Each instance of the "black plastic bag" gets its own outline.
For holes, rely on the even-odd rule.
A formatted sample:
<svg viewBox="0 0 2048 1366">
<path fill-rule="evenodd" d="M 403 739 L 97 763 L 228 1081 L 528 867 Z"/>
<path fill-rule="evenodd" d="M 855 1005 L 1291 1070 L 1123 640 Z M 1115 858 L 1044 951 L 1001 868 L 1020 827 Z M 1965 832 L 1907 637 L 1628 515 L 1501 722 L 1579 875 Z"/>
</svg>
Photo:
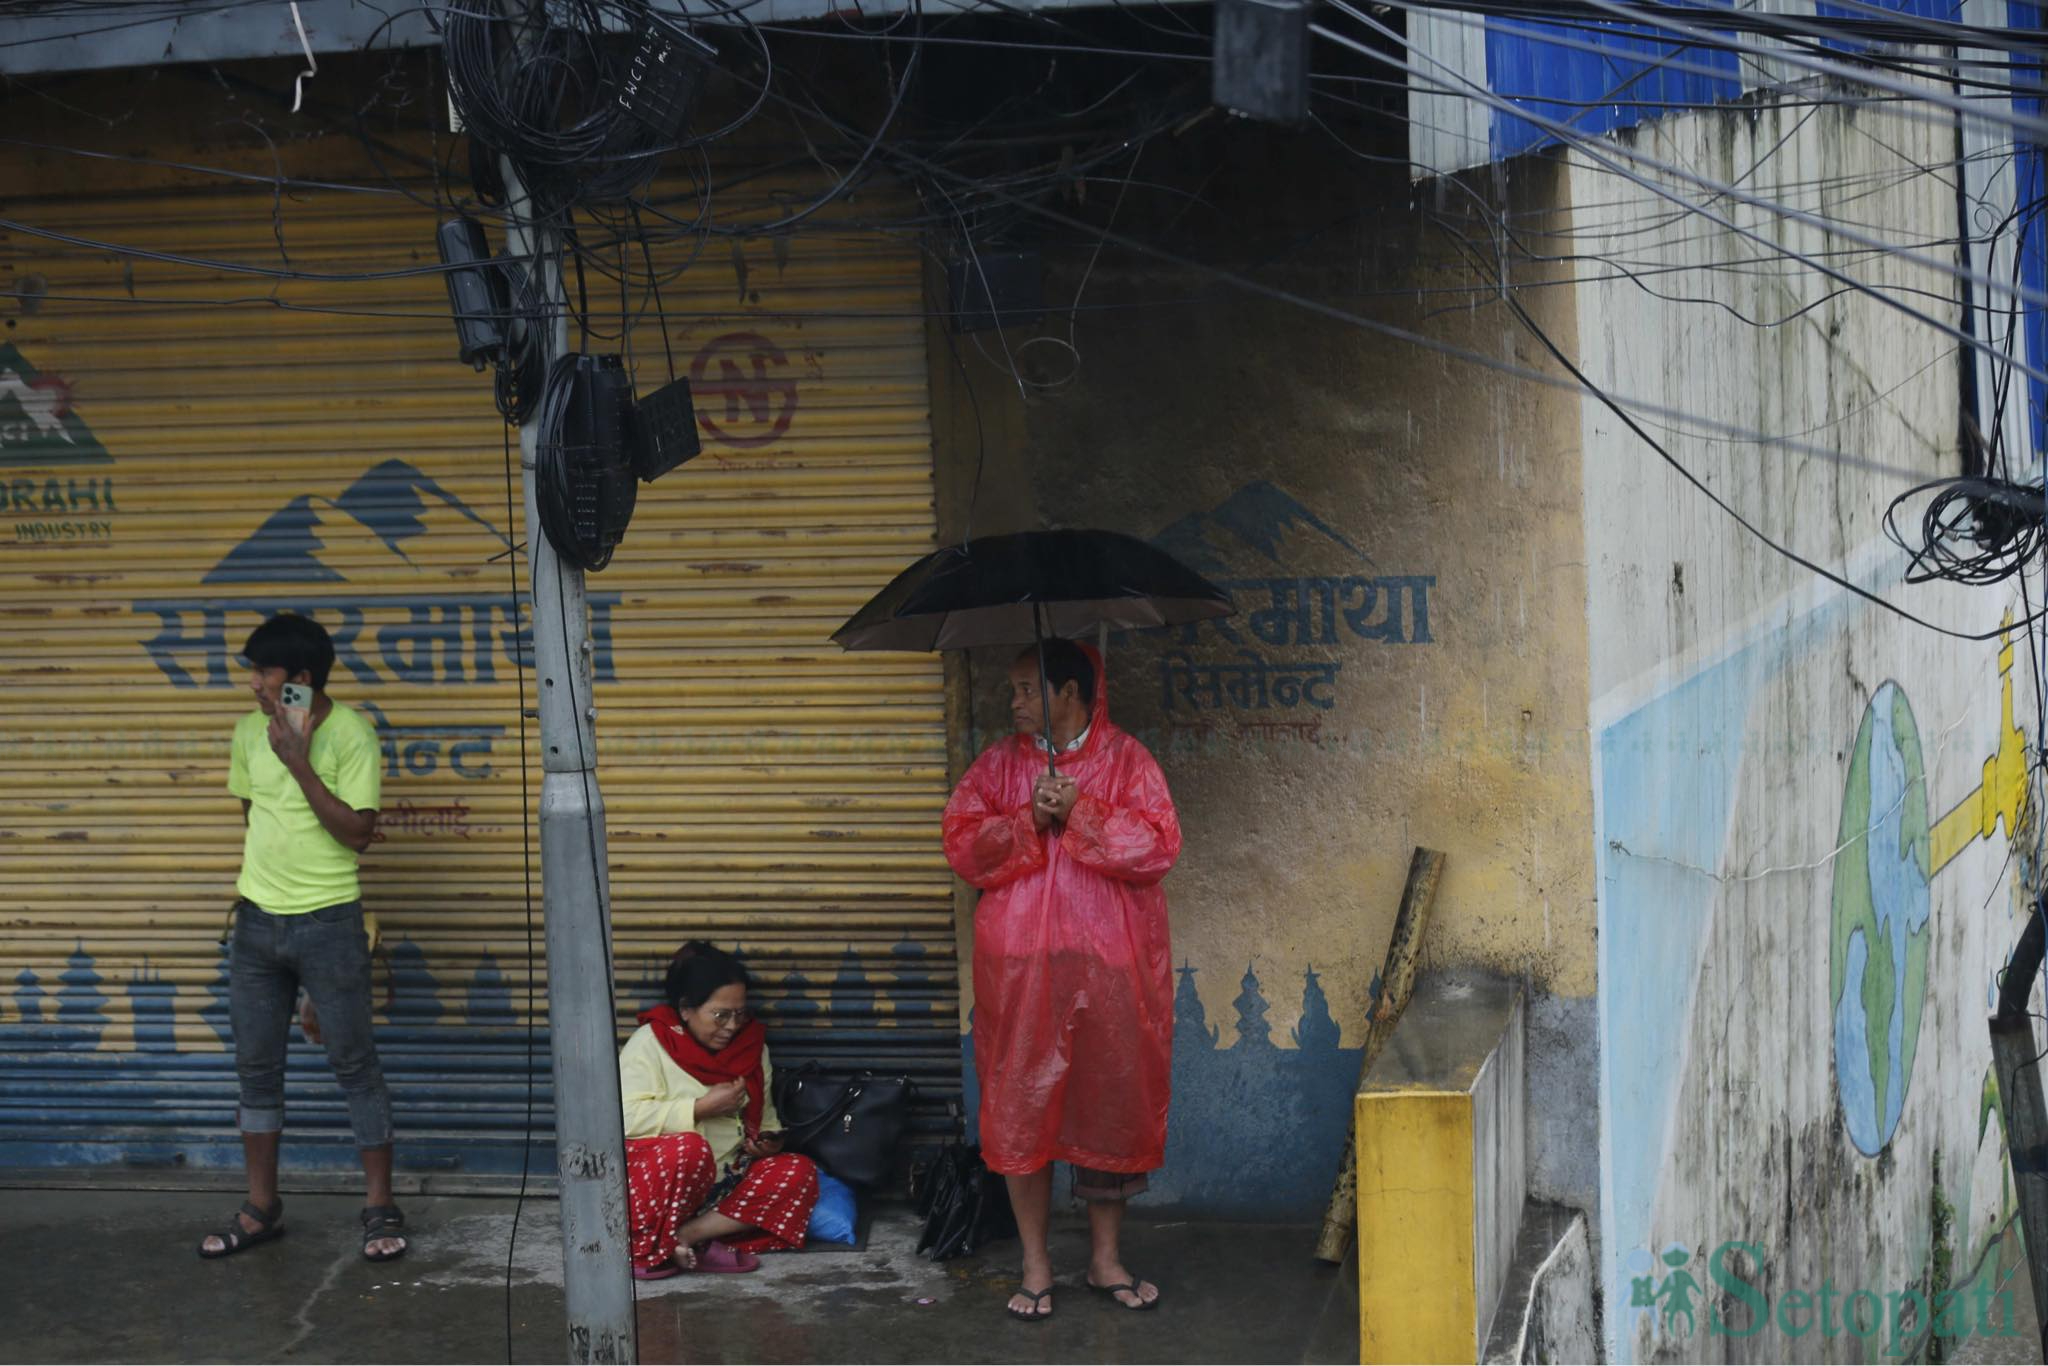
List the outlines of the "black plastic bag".
<svg viewBox="0 0 2048 1366">
<path fill-rule="evenodd" d="M 912 1169 L 912 1195 L 925 1224 L 916 1251 L 935 1261 L 970 1255 L 988 1244 L 1018 1235 L 1005 1183 L 983 1164 L 978 1147 L 956 1140 Z"/>
</svg>

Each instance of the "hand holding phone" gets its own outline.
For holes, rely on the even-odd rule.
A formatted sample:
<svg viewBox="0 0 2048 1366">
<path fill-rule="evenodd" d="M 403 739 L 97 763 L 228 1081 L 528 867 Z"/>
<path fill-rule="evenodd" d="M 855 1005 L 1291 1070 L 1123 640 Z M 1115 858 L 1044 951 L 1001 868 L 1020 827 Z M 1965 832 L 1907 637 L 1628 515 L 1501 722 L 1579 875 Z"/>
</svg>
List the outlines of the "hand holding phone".
<svg viewBox="0 0 2048 1366">
<path fill-rule="evenodd" d="M 286 722 L 298 735 L 307 735 L 314 693 L 309 685 L 294 683 L 284 683 L 280 693 L 281 710 Z"/>
</svg>

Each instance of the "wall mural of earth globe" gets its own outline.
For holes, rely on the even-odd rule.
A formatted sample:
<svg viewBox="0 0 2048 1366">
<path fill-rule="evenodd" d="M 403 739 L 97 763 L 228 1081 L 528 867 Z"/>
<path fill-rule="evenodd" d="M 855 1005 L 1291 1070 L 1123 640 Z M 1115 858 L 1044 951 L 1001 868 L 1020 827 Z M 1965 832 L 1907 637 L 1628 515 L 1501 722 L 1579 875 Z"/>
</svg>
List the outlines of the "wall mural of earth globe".
<svg viewBox="0 0 2048 1366">
<path fill-rule="evenodd" d="M 1926 989 L 1931 904 L 1929 811 L 1920 735 L 1905 693 L 1888 681 L 1875 693 L 1860 722 L 1846 782 L 1833 879 L 1830 964 L 1836 1084 L 1849 1135 L 1861 1153 L 1874 1157 L 1886 1147 L 1897 1130 L 1912 1075 Z"/>
</svg>

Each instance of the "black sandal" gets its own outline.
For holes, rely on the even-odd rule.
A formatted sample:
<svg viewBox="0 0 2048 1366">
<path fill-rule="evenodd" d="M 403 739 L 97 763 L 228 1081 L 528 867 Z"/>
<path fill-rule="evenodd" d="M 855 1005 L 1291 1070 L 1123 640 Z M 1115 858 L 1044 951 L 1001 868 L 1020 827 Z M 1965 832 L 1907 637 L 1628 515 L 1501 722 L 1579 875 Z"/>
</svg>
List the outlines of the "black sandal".
<svg viewBox="0 0 2048 1366">
<path fill-rule="evenodd" d="M 1041 1291 L 1033 1292 L 1021 1286 L 1016 1294 L 1029 1298 L 1032 1302 L 1033 1308 L 1031 1312 L 1022 1312 L 1006 1303 L 1006 1311 L 1012 1318 L 1029 1322 L 1041 1322 L 1053 1316 L 1053 1311 L 1050 1307 L 1039 1312 L 1039 1307 L 1047 1297 L 1053 1293 L 1054 1287 L 1050 1285 Z"/>
<path fill-rule="evenodd" d="M 396 1238 L 403 1244 L 407 1242 L 404 1235 L 405 1217 L 396 1205 L 364 1207 L 359 1215 L 365 1231 L 363 1253 L 366 1260 L 377 1262 L 397 1260 L 405 1254 L 406 1246 L 401 1246 L 396 1252 L 372 1252 L 369 1246 L 372 1242 Z"/>
<path fill-rule="evenodd" d="M 227 1227 L 219 1233 L 203 1236 L 196 1250 L 202 1259 L 222 1258 L 282 1236 L 285 1231 L 277 1222 L 283 1211 L 284 1203 L 280 1197 L 269 1212 L 262 1211 L 251 1202 L 245 1202 L 239 1211 L 259 1226 L 254 1233 L 242 1227 L 239 1219 L 231 1219 Z M 206 1237 L 218 1237 L 222 1247 L 209 1250 L 206 1245 Z"/>
<path fill-rule="evenodd" d="M 1091 1281 L 1086 1282 L 1089 1288 L 1097 1293 L 1108 1296 L 1119 1307 L 1132 1312 L 1143 1312 L 1155 1309 L 1160 1301 L 1157 1295 L 1150 1301 L 1144 1300 L 1138 1287 L 1146 1283 L 1142 1277 L 1136 1277 L 1133 1281 L 1101 1286 Z M 1124 1292 L 1132 1294 L 1139 1302 L 1131 1305 L 1115 1297 Z"/>
</svg>

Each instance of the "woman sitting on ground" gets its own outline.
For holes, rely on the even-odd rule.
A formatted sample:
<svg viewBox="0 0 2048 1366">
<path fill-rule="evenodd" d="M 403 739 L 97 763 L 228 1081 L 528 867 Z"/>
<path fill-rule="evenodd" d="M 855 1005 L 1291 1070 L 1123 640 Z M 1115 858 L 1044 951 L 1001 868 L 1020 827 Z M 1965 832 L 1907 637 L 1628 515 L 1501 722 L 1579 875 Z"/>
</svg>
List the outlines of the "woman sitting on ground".
<svg viewBox="0 0 2048 1366">
<path fill-rule="evenodd" d="M 641 1026 L 623 1047 L 620 1058 L 630 1193 L 631 1258 L 636 1279 L 660 1279 L 686 1272 L 743 1272 L 759 1267 L 758 1251 L 802 1248 L 819 1188 L 816 1168 L 807 1157 L 783 1153 L 779 1122 L 770 1094 L 764 1029 L 748 1009 L 749 974 L 738 958 L 702 941 L 684 944 L 672 960 L 665 983 L 666 1004 L 640 1014 Z"/>
</svg>

